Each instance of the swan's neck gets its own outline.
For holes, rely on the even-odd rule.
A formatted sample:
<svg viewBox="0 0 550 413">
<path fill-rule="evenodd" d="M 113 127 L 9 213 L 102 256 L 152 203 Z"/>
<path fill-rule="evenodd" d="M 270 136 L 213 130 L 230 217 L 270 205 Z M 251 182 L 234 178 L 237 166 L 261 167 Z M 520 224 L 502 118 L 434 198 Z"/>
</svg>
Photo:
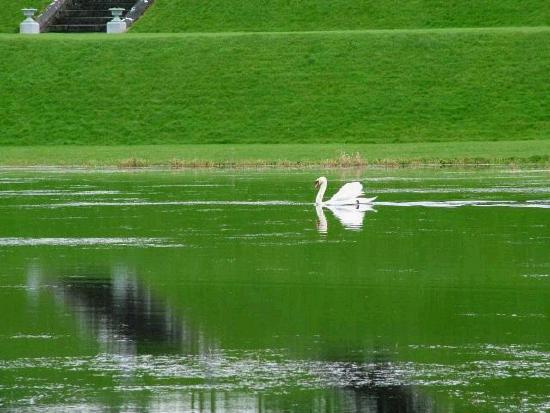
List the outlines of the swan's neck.
<svg viewBox="0 0 550 413">
<path fill-rule="evenodd" d="M 326 182 L 322 182 L 321 184 L 315 200 L 315 204 L 317 205 L 321 205 L 322 203 L 323 197 L 327 187 L 327 183 Z"/>
<path fill-rule="evenodd" d="M 317 228 L 320 233 L 325 234 L 326 234 L 328 229 L 328 225 L 323 209 L 322 205 L 317 205 L 315 206 L 317 217 Z"/>
</svg>

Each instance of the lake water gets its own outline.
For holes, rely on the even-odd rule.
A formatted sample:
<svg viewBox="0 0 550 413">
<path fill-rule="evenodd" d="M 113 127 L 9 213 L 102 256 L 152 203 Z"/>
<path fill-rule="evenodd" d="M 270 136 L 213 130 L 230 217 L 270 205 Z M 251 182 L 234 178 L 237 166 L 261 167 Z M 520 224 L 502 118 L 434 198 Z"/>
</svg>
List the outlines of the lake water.
<svg viewBox="0 0 550 413">
<path fill-rule="evenodd" d="M 550 411 L 550 172 L 544 170 L 411 170 L 323 171 L 329 179 L 329 194 L 346 181 L 361 179 L 369 196 L 379 196 L 372 209 L 315 210 L 313 181 L 323 173 L 316 171 L 128 171 L 0 170 L 0 406 L 12 411 L 229 412 L 545 412 Z"/>
</svg>

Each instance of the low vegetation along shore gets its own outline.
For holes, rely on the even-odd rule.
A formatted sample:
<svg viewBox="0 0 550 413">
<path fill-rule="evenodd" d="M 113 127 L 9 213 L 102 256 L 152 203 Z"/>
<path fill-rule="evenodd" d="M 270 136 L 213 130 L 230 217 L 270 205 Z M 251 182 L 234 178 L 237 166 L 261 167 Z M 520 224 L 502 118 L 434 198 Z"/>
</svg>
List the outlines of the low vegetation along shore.
<svg viewBox="0 0 550 413">
<path fill-rule="evenodd" d="M 186 168 L 191 167 L 249 167 L 261 166 L 284 167 L 360 167 L 372 165 L 399 167 L 430 165 L 495 165 L 518 166 L 534 165 L 546 167 L 550 166 L 550 140 L 538 141 L 462 142 L 438 143 L 368 144 L 310 144 L 180 145 L 95 146 L 10 146 L 0 147 L 0 167 L 38 166 L 89 167 L 115 167 L 124 168 L 157 167 Z"/>
</svg>

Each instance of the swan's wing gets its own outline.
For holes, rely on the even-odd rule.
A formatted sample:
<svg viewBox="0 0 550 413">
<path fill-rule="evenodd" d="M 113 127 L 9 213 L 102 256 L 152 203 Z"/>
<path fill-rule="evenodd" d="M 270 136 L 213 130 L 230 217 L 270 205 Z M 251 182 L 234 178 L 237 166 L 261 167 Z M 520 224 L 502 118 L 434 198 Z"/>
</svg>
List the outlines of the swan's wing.
<svg viewBox="0 0 550 413">
<path fill-rule="evenodd" d="M 370 211 L 375 211 L 370 207 L 364 206 L 360 208 L 353 206 L 327 206 L 344 227 L 348 229 L 357 230 L 361 229 L 363 223 L 365 212 Z"/>
<path fill-rule="evenodd" d="M 337 193 L 332 196 L 328 202 L 334 202 L 336 203 L 353 199 L 357 198 L 363 195 L 363 185 L 359 182 L 350 182 L 343 185 Z"/>
</svg>

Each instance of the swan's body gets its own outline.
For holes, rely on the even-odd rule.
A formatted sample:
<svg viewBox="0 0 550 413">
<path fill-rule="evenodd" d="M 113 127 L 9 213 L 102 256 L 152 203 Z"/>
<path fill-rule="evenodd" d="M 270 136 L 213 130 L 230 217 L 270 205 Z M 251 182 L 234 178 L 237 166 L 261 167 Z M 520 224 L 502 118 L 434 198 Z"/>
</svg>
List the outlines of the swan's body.
<svg viewBox="0 0 550 413">
<path fill-rule="evenodd" d="M 315 201 L 315 205 L 326 206 L 341 206 L 348 205 L 371 204 L 377 197 L 369 198 L 364 198 L 363 185 L 359 182 L 353 182 L 347 183 L 341 187 L 339 191 L 328 200 L 324 202 L 323 197 L 326 191 L 328 183 L 327 179 L 324 177 L 320 177 L 315 182 L 316 188 L 319 188 Z"/>
</svg>

